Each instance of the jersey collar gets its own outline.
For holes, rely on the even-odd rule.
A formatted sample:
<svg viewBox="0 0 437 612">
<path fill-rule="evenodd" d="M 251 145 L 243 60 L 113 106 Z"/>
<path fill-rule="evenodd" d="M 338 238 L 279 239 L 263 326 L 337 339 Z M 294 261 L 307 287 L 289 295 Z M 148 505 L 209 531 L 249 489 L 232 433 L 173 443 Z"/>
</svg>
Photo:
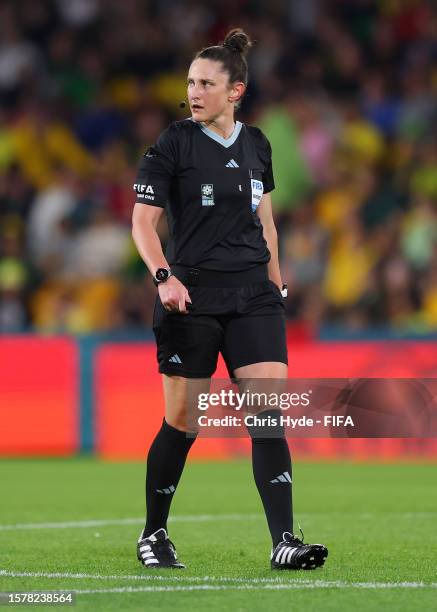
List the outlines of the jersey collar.
<svg viewBox="0 0 437 612">
<path fill-rule="evenodd" d="M 198 124 L 201 130 L 208 136 L 212 139 L 226 148 L 228 148 L 234 144 L 238 137 L 242 128 L 242 122 L 236 121 L 235 125 L 234 130 L 230 137 L 226 139 L 221 136 L 215 132 L 199 123 Z"/>
</svg>

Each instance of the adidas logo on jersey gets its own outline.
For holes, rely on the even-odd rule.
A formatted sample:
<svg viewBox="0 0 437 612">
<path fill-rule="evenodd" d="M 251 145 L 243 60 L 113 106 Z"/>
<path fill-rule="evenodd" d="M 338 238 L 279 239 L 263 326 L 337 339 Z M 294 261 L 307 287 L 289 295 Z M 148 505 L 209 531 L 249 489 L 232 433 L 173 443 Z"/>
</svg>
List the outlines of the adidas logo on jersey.
<svg viewBox="0 0 437 612">
<path fill-rule="evenodd" d="M 292 481 L 289 473 L 287 472 L 289 471 L 286 471 L 279 475 L 275 478 L 270 481 L 272 483 L 280 483 L 278 482 L 287 483 L 291 483 Z"/>
<path fill-rule="evenodd" d="M 180 357 L 176 354 L 171 357 L 170 357 L 168 361 L 172 363 L 175 363 L 182 364 Z"/>
<path fill-rule="evenodd" d="M 227 168 L 239 168 L 239 166 L 235 160 L 233 159 L 231 159 L 226 165 Z"/>
</svg>

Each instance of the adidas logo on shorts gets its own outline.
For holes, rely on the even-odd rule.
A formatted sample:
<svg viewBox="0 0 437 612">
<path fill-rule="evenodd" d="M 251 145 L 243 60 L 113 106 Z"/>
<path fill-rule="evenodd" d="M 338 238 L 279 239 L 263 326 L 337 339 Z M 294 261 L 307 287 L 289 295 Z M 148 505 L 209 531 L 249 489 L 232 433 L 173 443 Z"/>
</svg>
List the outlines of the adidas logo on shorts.
<svg viewBox="0 0 437 612">
<path fill-rule="evenodd" d="M 172 363 L 175 363 L 182 364 L 180 357 L 176 354 L 171 357 L 170 357 L 168 361 Z"/>
</svg>

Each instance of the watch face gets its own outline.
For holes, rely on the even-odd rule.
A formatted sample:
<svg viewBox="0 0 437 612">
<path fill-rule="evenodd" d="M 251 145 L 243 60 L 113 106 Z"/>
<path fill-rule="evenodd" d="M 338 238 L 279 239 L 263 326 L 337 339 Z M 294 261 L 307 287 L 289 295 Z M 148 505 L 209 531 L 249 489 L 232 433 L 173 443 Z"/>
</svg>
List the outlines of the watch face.
<svg viewBox="0 0 437 612">
<path fill-rule="evenodd" d="M 169 273 L 167 269 L 161 268 L 157 270 L 156 273 L 155 277 L 158 282 L 164 282 L 169 277 Z"/>
</svg>

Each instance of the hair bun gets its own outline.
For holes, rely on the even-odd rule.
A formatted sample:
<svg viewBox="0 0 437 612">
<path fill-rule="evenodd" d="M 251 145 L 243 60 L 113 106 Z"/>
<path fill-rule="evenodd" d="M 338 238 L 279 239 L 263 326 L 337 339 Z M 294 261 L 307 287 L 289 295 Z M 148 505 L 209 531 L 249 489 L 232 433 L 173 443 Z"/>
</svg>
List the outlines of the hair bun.
<svg viewBox="0 0 437 612">
<path fill-rule="evenodd" d="M 248 35 L 240 28 L 237 28 L 232 30 L 227 34 L 223 43 L 223 47 L 230 49 L 231 51 L 239 53 L 243 55 L 247 55 L 248 49 L 253 45 Z"/>
</svg>

